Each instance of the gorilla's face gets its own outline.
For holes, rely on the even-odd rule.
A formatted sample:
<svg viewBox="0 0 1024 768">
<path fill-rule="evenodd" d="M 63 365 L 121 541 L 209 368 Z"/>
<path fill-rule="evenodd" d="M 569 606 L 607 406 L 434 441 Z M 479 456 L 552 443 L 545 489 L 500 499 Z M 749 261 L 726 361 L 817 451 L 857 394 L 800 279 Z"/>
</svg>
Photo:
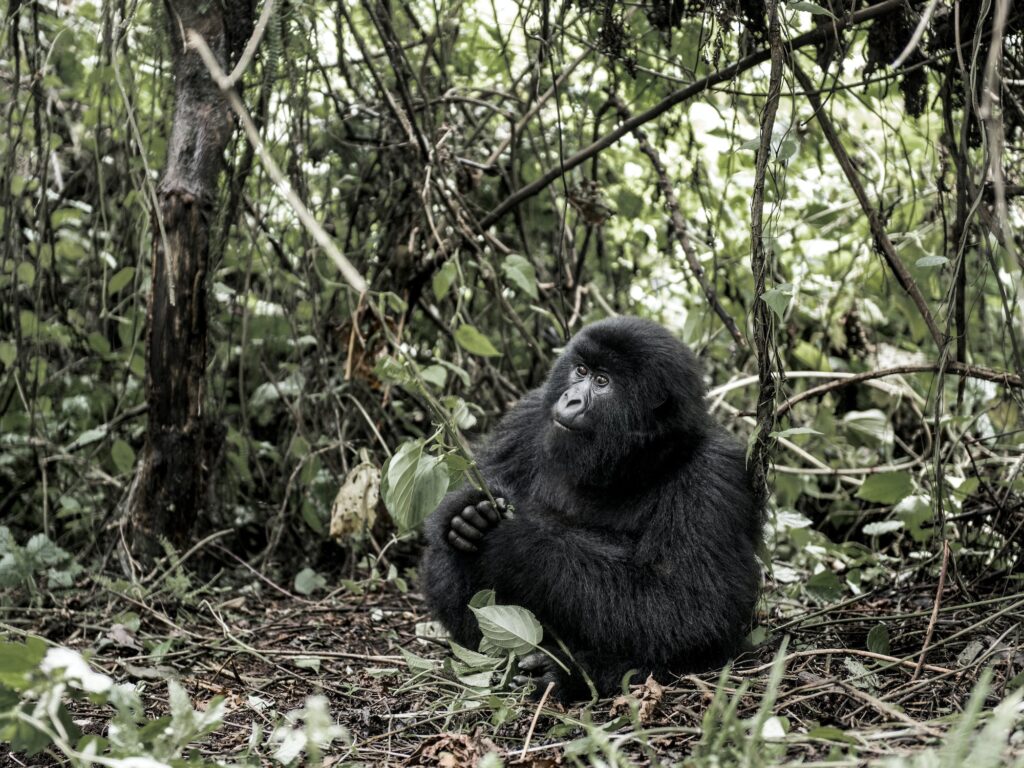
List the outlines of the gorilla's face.
<svg viewBox="0 0 1024 768">
<path fill-rule="evenodd" d="M 644 384 L 644 371 L 618 349 L 616 335 L 600 334 L 602 323 L 586 329 L 572 340 L 550 373 L 546 389 L 546 403 L 550 416 L 545 445 L 548 455 L 560 471 L 577 481 L 592 483 L 609 473 L 621 460 L 647 440 L 657 429 L 655 414 L 657 406 L 666 399 L 665 394 L 653 395 Z"/>
<path fill-rule="evenodd" d="M 593 324 L 573 338 L 551 370 L 545 389 L 545 404 L 551 417 L 544 439 L 545 452 L 557 470 L 577 482 L 599 484 L 611 476 L 624 460 L 661 438 L 685 439 L 688 433 L 701 432 L 706 411 L 697 364 L 689 350 L 660 326 L 634 318 L 617 318 Z"/>
<path fill-rule="evenodd" d="M 551 409 L 554 432 L 580 432 L 585 433 L 593 431 L 600 425 L 604 413 L 618 396 L 612 381 L 612 372 L 598 368 L 591 368 L 585 361 L 581 360 L 572 367 L 568 377 L 567 386 Z"/>
</svg>

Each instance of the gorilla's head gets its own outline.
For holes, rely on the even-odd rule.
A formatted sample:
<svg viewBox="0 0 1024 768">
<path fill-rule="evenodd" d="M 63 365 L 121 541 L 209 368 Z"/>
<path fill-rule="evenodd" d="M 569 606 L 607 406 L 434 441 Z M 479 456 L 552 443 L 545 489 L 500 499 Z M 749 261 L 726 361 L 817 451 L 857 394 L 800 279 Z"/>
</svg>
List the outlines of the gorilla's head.
<svg viewBox="0 0 1024 768">
<path fill-rule="evenodd" d="M 591 324 L 574 337 L 554 365 L 545 386 L 545 404 L 552 418 L 545 438 L 545 449 L 562 470 L 583 482 L 594 482 L 612 473 L 626 461 L 654 448 L 661 449 L 700 439 L 707 427 L 708 416 L 699 364 L 692 352 L 660 325 L 639 318 L 619 317 Z"/>
</svg>

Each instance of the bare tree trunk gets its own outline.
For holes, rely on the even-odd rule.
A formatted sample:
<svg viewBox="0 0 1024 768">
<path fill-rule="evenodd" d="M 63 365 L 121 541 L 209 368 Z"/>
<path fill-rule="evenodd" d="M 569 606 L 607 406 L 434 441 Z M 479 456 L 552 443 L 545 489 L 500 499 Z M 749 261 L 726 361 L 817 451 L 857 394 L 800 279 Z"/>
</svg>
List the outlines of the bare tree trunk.
<svg viewBox="0 0 1024 768">
<path fill-rule="evenodd" d="M 148 428 L 143 460 L 129 503 L 132 553 L 147 560 L 159 552 L 158 535 L 180 546 L 188 540 L 197 514 L 204 503 L 210 469 L 210 421 L 203 408 L 207 358 L 207 276 L 209 265 L 209 231 L 224 152 L 234 129 L 234 120 L 227 103 L 196 52 L 184 46 L 189 30 L 201 34 L 223 68 L 237 57 L 252 27 L 252 4 L 246 0 L 165 0 L 175 88 L 174 114 L 165 169 L 158 187 L 151 290 L 148 307 L 146 375 Z"/>
</svg>

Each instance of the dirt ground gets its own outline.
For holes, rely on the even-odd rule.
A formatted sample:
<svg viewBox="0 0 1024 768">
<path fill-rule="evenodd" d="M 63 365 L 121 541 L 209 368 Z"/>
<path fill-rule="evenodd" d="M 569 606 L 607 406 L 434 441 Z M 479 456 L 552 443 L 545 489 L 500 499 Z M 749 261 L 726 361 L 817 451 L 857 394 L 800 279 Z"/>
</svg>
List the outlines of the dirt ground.
<svg viewBox="0 0 1024 768">
<path fill-rule="evenodd" d="M 111 589 L 73 593 L 58 607 L 26 609 L 5 617 L 5 623 L 88 653 L 97 666 L 119 681 L 142 683 L 154 717 L 166 703 L 165 678 L 178 678 L 201 709 L 215 696 L 225 696 L 229 710 L 223 727 L 199 747 L 206 757 L 230 760 L 244 754 L 256 723 L 269 732 L 277 715 L 301 706 L 306 696 L 319 693 L 329 698 L 332 714 L 351 734 L 351 744 L 331 747 L 327 764 L 472 766 L 486 752 L 496 751 L 508 765 L 541 766 L 572 764 L 576 740 L 587 734 L 588 721 L 612 736 L 619 759 L 640 765 L 677 763 L 693 753 L 711 725 L 704 721 L 718 681 L 717 671 L 635 688 L 630 701 L 601 701 L 584 710 L 538 704 L 520 693 L 479 694 L 477 708 L 453 712 L 453 702 L 466 703 L 465 689 L 440 668 L 433 674 L 413 675 L 400 649 L 438 661 L 449 655 L 442 641 L 417 636 L 427 617 L 420 595 L 387 585 L 362 595 L 339 592 L 318 601 L 285 594 L 275 588 L 177 602 L 135 598 Z M 786 637 L 786 665 L 771 712 L 784 719 L 788 736 L 778 745 L 778 759 L 859 761 L 914 751 L 943 740 L 951 716 L 961 711 L 983 668 L 993 669 L 987 705 L 993 705 L 1022 682 L 1024 597 L 1006 578 L 971 585 L 949 584 L 936 608 L 934 584 L 900 585 L 821 608 L 794 605 L 769 593 L 762 622 L 768 633 L 763 645 L 734 665 L 723 685 L 740 718 L 753 717 L 765 695 L 772 659 Z M 78 704 L 74 713 L 85 731 L 102 729 L 106 717 Z M 8 756 L 3 765 L 47 765 L 46 761 Z M 889 653 L 867 650 L 879 646 L 879 625 L 888 636 Z M 169 641 L 158 660 L 142 648 Z"/>
</svg>

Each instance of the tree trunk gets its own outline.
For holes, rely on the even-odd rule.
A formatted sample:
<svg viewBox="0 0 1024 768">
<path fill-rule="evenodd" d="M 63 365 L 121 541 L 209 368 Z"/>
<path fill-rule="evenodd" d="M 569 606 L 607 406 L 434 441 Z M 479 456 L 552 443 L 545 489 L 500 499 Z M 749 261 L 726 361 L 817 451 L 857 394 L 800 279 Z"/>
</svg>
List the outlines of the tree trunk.
<svg viewBox="0 0 1024 768">
<path fill-rule="evenodd" d="M 132 553 L 148 561 L 160 551 L 158 536 L 165 536 L 178 547 L 188 542 L 194 522 L 205 500 L 211 461 L 210 419 L 204 410 L 205 371 L 207 360 L 207 285 L 210 227 L 223 155 L 235 125 L 229 106 L 195 50 L 187 49 L 183 38 L 191 29 L 203 37 L 223 68 L 227 68 L 245 44 L 252 25 L 252 7 L 248 0 L 165 0 L 175 88 L 174 114 L 165 168 L 158 187 L 146 348 L 147 440 L 142 463 L 129 503 Z"/>
</svg>

